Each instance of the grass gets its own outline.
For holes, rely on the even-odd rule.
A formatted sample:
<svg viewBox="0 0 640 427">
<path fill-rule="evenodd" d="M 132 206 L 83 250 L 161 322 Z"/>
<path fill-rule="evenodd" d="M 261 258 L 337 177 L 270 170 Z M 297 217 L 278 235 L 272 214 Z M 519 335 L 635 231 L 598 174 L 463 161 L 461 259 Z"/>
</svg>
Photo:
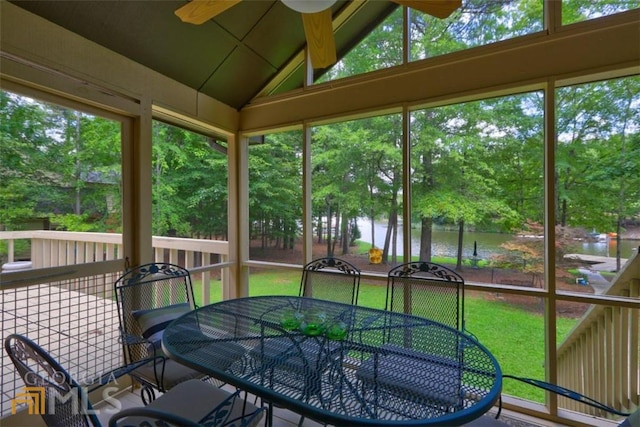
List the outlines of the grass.
<svg viewBox="0 0 640 427">
<path fill-rule="evenodd" d="M 503 373 L 539 379 L 544 379 L 544 320 L 542 315 L 530 312 L 503 302 L 487 300 L 481 297 L 466 296 L 465 301 L 465 313 L 466 329 L 470 332 L 497 358 Z M 299 295 L 300 273 L 295 271 L 267 271 L 250 274 L 250 296 L 275 295 Z M 359 305 L 384 309 L 386 290 L 384 285 L 376 284 L 362 283 L 359 296 Z M 539 402 L 544 402 L 544 392 L 532 386 L 512 380 L 504 380 L 503 391 L 507 394 Z M 564 337 L 578 320 L 558 317 L 557 322 L 558 337 Z M 211 301 L 221 301 L 220 282 L 214 282 L 211 291 Z M 202 304 L 201 285 L 195 282 L 194 287 L 196 302 Z"/>
</svg>

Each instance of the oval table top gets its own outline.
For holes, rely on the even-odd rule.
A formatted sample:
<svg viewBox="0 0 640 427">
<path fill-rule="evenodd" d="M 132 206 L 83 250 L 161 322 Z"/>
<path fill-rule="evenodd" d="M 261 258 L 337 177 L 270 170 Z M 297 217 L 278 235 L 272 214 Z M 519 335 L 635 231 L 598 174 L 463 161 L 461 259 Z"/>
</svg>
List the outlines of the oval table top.
<svg viewBox="0 0 640 427">
<path fill-rule="evenodd" d="M 321 422 L 345 426 L 391 426 L 460 425 L 479 417 L 492 407 L 501 393 L 502 373 L 494 356 L 480 343 L 470 335 L 436 322 L 416 316 L 310 298 L 285 296 L 263 296 L 227 300 L 196 309 L 173 321 L 164 331 L 162 342 L 164 353 L 177 361 L 261 397 L 265 400 Z"/>
</svg>

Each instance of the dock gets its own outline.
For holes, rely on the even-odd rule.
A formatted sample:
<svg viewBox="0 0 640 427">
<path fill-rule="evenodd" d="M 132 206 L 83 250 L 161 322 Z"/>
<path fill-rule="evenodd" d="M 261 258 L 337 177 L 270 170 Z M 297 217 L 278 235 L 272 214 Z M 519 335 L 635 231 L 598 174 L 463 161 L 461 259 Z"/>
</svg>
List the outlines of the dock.
<svg viewBox="0 0 640 427">
<path fill-rule="evenodd" d="M 609 257 L 592 255 L 580 254 L 567 254 L 563 256 L 566 259 L 570 259 L 579 261 L 589 265 L 592 270 L 601 271 L 617 271 L 616 258 L 614 257 Z M 627 262 L 628 259 L 622 258 L 620 260 L 621 266 Z"/>
</svg>

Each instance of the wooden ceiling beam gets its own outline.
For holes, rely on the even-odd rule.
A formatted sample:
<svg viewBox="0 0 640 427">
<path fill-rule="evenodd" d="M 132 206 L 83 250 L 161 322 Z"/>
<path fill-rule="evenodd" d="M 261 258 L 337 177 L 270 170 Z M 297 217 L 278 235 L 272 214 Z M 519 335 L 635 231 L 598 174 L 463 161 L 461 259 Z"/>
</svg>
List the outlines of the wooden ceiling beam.
<svg viewBox="0 0 640 427">
<path fill-rule="evenodd" d="M 257 100 L 240 111 L 240 131 L 254 133 L 269 129 L 291 127 L 305 122 L 312 123 L 374 111 L 386 111 L 406 105 L 418 105 L 458 97 L 462 99 L 485 95 L 489 92 L 519 87 L 541 87 L 550 77 L 558 80 L 597 74 L 615 76 L 618 72 L 640 73 L 640 43 L 633 43 L 629 40 L 640 40 L 640 22 L 631 14 L 601 18 L 598 25 L 573 26 L 564 31 L 551 34 L 538 33 L 506 41 L 354 77 L 317 85 L 283 94 Z"/>
<path fill-rule="evenodd" d="M 287 63 L 264 87 L 254 98 L 255 99 L 271 95 L 286 81 L 295 73 L 304 66 L 305 58 L 305 49 L 302 49 L 293 56 Z M 356 0 L 349 2 L 333 17 L 332 25 L 334 34 L 352 18 L 356 15 L 361 8 L 365 5 L 366 0 Z"/>
</svg>

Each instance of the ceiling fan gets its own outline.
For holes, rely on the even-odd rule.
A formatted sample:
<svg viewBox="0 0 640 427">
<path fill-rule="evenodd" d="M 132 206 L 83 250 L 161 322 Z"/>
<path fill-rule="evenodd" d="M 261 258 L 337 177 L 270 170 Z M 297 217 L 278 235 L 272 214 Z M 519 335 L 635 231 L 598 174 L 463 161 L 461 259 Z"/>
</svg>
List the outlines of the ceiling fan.
<svg viewBox="0 0 640 427">
<path fill-rule="evenodd" d="M 331 7 L 337 0 L 280 0 L 289 8 L 301 13 L 310 58 L 313 68 L 325 68 L 336 63 L 336 51 L 333 33 Z M 226 10 L 238 4 L 241 0 L 193 0 L 175 11 L 176 15 L 184 22 L 199 25 L 215 17 Z M 441 19 L 448 17 L 452 12 L 460 7 L 462 0 L 390 0 L 396 3 L 418 10 Z"/>
</svg>

